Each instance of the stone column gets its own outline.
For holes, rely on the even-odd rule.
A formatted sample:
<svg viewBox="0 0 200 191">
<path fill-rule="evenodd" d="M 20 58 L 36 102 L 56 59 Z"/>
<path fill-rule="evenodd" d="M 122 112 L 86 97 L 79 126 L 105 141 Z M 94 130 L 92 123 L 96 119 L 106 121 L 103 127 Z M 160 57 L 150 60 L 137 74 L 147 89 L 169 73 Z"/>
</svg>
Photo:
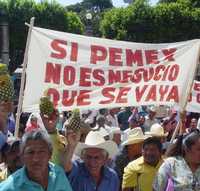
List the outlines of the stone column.
<svg viewBox="0 0 200 191">
<path fill-rule="evenodd" d="M 8 23 L 5 21 L 1 21 L 0 24 L 0 28 L 2 36 L 1 37 L 1 43 L 2 41 L 1 50 L 1 56 L 2 62 L 8 65 L 9 65 L 9 34 Z"/>
</svg>

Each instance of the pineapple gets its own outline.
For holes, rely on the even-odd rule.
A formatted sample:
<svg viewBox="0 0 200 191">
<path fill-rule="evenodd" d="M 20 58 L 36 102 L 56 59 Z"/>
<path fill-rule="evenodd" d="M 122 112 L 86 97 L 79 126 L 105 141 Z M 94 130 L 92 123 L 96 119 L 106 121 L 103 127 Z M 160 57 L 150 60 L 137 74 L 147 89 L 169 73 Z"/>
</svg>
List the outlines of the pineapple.
<svg viewBox="0 0 200 191">
<path fill-rule="evenodd" d="M 4 64 L 0 64 L 0 103 L 5 102 L 12 102 L 14 97 L 14 88 L 13 83 L 8 73 L 8 70 L 6 65 Z"/>
<path fill-rule="evenodd" d="M 43 115 L 47 115 L 45 116 L 50 117 L 54 111 L 54 106 L 52 102 L 51 102 L 49 97 L 42 97 L 40 100 L 39 109 L 40 107 L 40 113 Z"/>
<path fill-rule="evenodd" d="M 69 131 L 69 129 L 74 131 L 75 132 L 79 131 L 80 129 L 81 124 L 80 113 L 79 109 L 76 109 L 72 111 L 72 114 L 69 120 L 69 122 L 66 127 L 68 129 Z"/>
</svg>

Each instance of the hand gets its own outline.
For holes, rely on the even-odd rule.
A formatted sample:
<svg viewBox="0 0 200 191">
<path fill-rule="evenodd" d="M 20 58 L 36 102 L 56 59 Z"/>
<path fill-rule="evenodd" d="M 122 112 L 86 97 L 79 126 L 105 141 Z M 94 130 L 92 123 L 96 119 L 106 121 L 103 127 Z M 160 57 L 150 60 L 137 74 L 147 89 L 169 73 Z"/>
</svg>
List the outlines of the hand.
<svg viewBox="0 0 200 191">
<path fill-rule="evenodd" d="M 7 113 L 13 112 L 14 108 L 13 103 L 12 101 L 5 101 L 7 102 L 3 101 L 0 103 L 0 112 Z"/>
<path fill-rule="evenodd" d="M 80 139 L 80 131 L 75 132 L 72 130 L 67 130 L 65 134 L 67 141 L 69 145 L 70 146 L 74 148 L 75 148 L 78 143 Z"/>
<path fill-rule="evenodd" d="M 7 127 L 7 123 L 8 113 L 0 111 L 0 131 L 5 132 L 5 131 Z"/>
</svg>

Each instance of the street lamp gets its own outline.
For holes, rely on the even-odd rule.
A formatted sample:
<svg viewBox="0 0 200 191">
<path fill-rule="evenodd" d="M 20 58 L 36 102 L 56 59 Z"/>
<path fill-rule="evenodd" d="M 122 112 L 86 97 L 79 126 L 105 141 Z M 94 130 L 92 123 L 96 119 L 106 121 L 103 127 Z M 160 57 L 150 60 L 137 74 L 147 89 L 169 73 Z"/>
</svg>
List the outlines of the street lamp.
<svg viewBox="0 0 200 191">
<path fill-rule="evenodd" d="M 85 16 L 86 16 L 86 35 L 88 36 L 92 36 L 93 35 L 92 24 L 92 15 L 88 10 Z"/>
<path fill-rule="evenodd" d="M 93 20 L 92 19 L 92 14 L 89 12 L 87 12 L 86 15 L 86 19 L 89 21 Z"/>
</svg>

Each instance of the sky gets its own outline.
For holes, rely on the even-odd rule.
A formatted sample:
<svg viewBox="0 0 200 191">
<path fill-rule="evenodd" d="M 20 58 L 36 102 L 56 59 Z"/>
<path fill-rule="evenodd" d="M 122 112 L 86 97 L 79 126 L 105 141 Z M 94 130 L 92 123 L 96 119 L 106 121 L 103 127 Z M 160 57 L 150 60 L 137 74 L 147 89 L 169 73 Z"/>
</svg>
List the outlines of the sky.
<svg viewBox="0 0 200 191">
<path fill-rule="evenodd" d="M 66 5 L 77 4 L 75 3 L 80 2 L 83 0 L 57 0 L 59 3 L 66 6 Z M 123 0 L 112 0 L 113 4 L 115 7 L 119 7 L 127 5 L 127 4 L 124 3 Z M 150 0 L 150 1 L 152 4 L 153 5 L 159 0 Z M 36 2 L 40 2 L 42 0 L 35 0 Z"/>
</svg>

